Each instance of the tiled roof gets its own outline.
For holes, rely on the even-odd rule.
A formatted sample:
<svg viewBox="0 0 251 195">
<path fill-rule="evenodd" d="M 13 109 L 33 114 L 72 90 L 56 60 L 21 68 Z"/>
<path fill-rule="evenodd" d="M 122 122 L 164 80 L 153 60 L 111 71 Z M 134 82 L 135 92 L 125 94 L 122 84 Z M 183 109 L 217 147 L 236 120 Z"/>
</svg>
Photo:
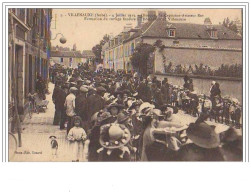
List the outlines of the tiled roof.
<svg viewBox="0 0 251 195">
<path fill-rule="evenodd" d="M 77 51 L 51 51 L 51 57 L 68 57 L 77 58 L 81 58 L 85 57 L 79 52 Z"/>
<path fill-rule="evenodd" d="M 147 30 L 154 21 L 149 21 L 145 23 L 144 23 L 140 29 L 138 29 L 138 31 L 133 34 L 127 39 L 123 42 L 125 42 L 129 41 L 140 36 L 141 34 Z"/>
<path fill-rule="evenodd" d="M 146 32 L 142 34 L 142 36 L 151 37 L 153 37 L 168 38 L 167 29 L 168 24 L 171 25 L 176 28 L 175 37 L 176 38 L 200 39 L 210 39 L 210 36 L 207 30 L 208 29 L 207 25 L 202 24 L 182 23 L 170 23 L 166 21 L 160 20 L 155 20 L 155 21 L 152 25 Z M 240 35 L 222 25 L 212 25 L 216 30 L 217 28 L 217 35 L 218 39 L 242 39 Z"/>
<path fill-rule="evenodd" d="M 95 57 L 95 54 L 90 50 L 83 50 L 82 55 L 85 57 Z"/>
</svg>

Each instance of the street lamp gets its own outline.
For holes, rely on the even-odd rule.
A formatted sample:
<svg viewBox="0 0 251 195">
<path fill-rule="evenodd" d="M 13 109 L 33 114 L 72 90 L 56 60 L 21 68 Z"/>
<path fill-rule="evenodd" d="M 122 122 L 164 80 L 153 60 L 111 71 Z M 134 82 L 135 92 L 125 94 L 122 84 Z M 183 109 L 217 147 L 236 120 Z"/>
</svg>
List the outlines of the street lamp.
<svg viewBox="0 0 251 195">
<path fill-rule="evenodd" d="M 65 44 L 67 40 L 62 33 L 57 33 L 55 38 L 50 40 L 55 40 L 59 34 L 60 35 L 62 36 L 59 41 L 61 42 L 59 43 Z"/>
</svg>

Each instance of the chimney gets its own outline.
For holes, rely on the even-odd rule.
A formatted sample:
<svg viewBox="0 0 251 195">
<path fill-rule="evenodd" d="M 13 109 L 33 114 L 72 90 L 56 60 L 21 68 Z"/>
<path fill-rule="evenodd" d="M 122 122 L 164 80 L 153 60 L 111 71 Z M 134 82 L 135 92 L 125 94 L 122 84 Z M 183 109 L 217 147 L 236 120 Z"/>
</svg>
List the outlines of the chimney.
<svg viewBox="0 0 251 195">
<path fill-rule="evenodd" d="M 210 19 L 211 18 L 205 18 L 204 23 L 204 25 L 212 25 L 212 23 Z"/>
<path fill-rule="evenodd" d="M 76 42 L 73 46 L 73 51 L 77 51 Z"/>
<path fill-rule="evenodd" d="M 148 12 L 148 21 L 152 21 L 156 19 L 157 18 L 156 11 L 151 11 L 153 10 L 149 11 Z"/>
<path fill-rule="evenodd" d="M 137 27 L 139 27 L 140 28 L 142 24 L 142 15 L 137 15 Z"/>
<path fill-rule="evenodd" d="M 158 14 L 158 18 L 161 20 L 166 21 L 166 12 L 164 11 L 159 11 Z"/>
</svg>

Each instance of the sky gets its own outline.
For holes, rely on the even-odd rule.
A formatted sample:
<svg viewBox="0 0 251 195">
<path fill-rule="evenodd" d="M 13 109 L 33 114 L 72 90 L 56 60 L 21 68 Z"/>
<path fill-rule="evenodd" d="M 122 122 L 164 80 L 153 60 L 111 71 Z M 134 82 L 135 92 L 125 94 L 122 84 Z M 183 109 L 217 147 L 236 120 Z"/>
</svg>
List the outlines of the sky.
<svg viewBox="0 0 251 195">
<path fill-rule="evenodd" d="M 147 14 L 149 9 L 53 9 L 53 16 L 51 26 L 52 39 L 55 38 L 57 33 L 62 33 L 67 40 L 68 41 L 64 44 L 59 43 L 60 35 L 56 39 L 51 41 L 53 46 L 73 47 L 73 44 L 76 44 L 78 50 L 91 50 L 93 46 L 94 46 L 100 42 L 105 34 L 111 34 L 115 36 L 123 30 L 125 25 L 131 23 L 133 28 L 137 25 L 136 19 L 137 15 L 143 15 L 144 20 L 146 23 Z M 168 16 L 168 21 L 173 22 L 194 23 L 203 24 L 205 18 L 209 17 L 212 23 L 217 24 L 222 23 L 224 19 L 228 17 L 232 20 L 237 18 L 242 19 L 242 14 L 241 9 L 154 9 L 158 14 L 158 11 L 164 11 Z M 101 21 L 97 19 L 103 19 Z M 174 16 L 170 16 L 171 15 L 176 15 Z"/>
</svg>

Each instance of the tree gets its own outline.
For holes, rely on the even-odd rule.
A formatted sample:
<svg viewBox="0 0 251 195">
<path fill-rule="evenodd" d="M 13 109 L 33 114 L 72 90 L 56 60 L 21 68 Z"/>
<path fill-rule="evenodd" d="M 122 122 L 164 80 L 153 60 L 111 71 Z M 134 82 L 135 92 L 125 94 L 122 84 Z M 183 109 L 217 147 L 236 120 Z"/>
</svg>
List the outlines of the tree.
<svg viewBox="0 0 251 195">
<path fill-rule="evenodd" d="M 101 54 L 102 50 L 102 46 L 99 44 L 95 45 L 92 49 L 92 50 L 95 56 L 95 61 L 98 63 L 102 63 Z"/>
<path fill-rule="evenodd" d="M 224 26 L 233 31 L 237 33 L 238 33 L 238 29 L 237 26 L 234 21 L 229 21 L 231 20 L 227 17 L 225 20 L 224 18 L 223 25 Z"/>
<path fill-rule="evenodd" d="M 95 62 L 100 63 L 102 63 L 101 52 L 102 54 L 102 47 L 105 43 L 109 41 L 110 38 L 109 35 L 105 34 L 107 35 L 104 35 L 102 40 L 101 40 L 99 44 L 95 45 L 92 49 L 93 52 L 95 56 Z"/>
<path fill-rule="evenodd" d="M 135 69 L 143 75 L 147 75 L 147 64 L 149 57 L 152 52 L 154 52 L 155 48 L 155 47 L 149 44 L 145 43 L 140 43 L 135 49 L 133 54 L 131 58 L 130 58 L 132 65 L 134 68 Z"/>
</svg>

